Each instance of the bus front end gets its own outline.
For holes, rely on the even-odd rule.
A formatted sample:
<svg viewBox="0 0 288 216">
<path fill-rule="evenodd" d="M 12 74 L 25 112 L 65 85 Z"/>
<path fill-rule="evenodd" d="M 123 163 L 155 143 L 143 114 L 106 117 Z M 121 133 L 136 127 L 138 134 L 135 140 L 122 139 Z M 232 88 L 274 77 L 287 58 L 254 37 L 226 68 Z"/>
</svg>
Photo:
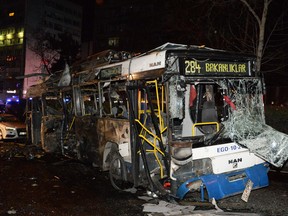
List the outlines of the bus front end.
<svg viewBox="0 0 288 216">
<path fill-rule="evenodd" d="M 263 84 L 261 79 L 255 76 L 253 69 L 253 58 L 247 58 L 232 56 L 204 56 L 191 56 L 173 53 L 168 58 L 170 67 L 169 72 L 174 71 L 177 75 L 171 76 L 167 85 L 169 118 L 170 137 L 170 167 L 171 193 L 180 199 L 193 194 L 197 194 L 201 200 L 221 199 L 230 196 L 243 193 L 245 191 L 265 187 L 269 185 L 268 176 L 269 164 L 255 152 L 242 145 L 242 141 L 258 144 L 257 135 L 262 131 L 265 124 L 263 96 Z"/>
</svg>

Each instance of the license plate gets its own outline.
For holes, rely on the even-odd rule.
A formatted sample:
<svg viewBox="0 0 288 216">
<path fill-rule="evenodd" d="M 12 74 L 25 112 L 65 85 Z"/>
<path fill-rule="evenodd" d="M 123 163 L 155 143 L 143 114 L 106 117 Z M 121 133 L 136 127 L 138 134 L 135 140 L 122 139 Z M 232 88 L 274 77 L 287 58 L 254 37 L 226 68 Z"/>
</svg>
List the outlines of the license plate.
<svg viewBox="0 0 288 216">
<path fill-rule="evenodd" d="M 251 191 L 253 187 L 253 182 L 249 179 L 246 184 L 245 190 L 243 192 L 241 199 L 246 202 L 248 202 L 248 199 L 250 195 Z"/>
<path fill-rule="evenodd" d="M 26 135 L 26 132 L 20 132 L 19 135 Z"/>
</svg>

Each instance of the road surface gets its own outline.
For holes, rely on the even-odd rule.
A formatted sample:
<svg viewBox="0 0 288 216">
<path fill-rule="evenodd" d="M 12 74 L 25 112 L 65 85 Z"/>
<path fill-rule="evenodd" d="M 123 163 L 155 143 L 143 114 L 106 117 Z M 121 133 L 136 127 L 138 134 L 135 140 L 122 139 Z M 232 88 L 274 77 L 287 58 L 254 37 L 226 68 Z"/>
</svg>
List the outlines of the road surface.
<svg viewBox="0 0 288 216">
<path fill-rule="evenodd" d="M 146 191 L 139 191 L 135 193 L 116 191 L 110 184 L 108 174 L 97 169 L 91 166 L 69 158 L 58 155 L 54 155 L 44 154 L 41 150 L 34 147 L 18 143 L 0 142 L 0 215 L 34 215 L 38 216 L 42 215 L 73 216 L 93 216 L 111 216 L 166 215 L 163 213 L 155 213 L 143 212 L 143 208 L 149 204 L 154 210 L 158 208 L 162 201 L 155 199 L 147 201 L 142 198 L 147 198 Z M 241 195 L 230 197 L 217 202 L 218 209 L 226 211 L 239 212 L 237 215 L 246 215 L 249 213 L 252 215 L 288 215 L 288 179 L 287 174 L 282 174 L 278 172 L 269 172 L 271 182 L 269 187 L 262 189 L 252 191 L 247 203 L 241 200 Z M 209 203 L 198 203 L 188 199 L 178 203 L 179 205 L 195 206 L 194 213 L 200 211 L 205 215 L 223 215 L 219 211 L 215 213 L 215 206 Z M 181 215 L 194 215 L 191 213 L 187 212 Z"/>
</svg>

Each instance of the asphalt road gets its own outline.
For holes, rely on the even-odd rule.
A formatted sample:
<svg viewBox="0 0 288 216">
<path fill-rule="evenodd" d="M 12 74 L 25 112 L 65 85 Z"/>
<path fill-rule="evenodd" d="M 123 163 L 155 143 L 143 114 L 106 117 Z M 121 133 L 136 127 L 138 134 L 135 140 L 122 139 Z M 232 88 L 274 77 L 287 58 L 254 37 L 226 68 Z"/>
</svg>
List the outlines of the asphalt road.
<svg viewBox="0 0 288 216">
<path fill-rule="evenodd" d="M 149 215 L 165 215 L 162 213 L 143 213 L 143 205 L 152 204 L 154 209 L 159 207 L 159 200 L 157 199 L 146 201 L 138 197 L 145 196 L 145 191 L 139 191 L 135 193 L 117 191 L 110 185 L 108 174 L 90 166 L 62 156 L 45 154 L 39 149 L 16 143 L 0 142 L 0 216 L 5 215 L 34 215 L 38 216 L 42 215 L 73 216 L 84 215 L 108 216 L 118 215 L 122 216 Z M 179 205 L 191 205 L 196 206 L 195 211 L 198 215 L 227 215 L 227 212 L 239 212 L 235 215 L 245 215 L 254 213 L 258 215 L 288 215 L 288 175 L 277 172 L 270 172 L 270 186 L 266 188 L 252 191 L 247 203 L 241 200 L 240 194 L 217 202 L 218 207 L 226 212 L 215 212 L 215 207 L 209 203 L 195 203 L 188 199 L 180 202 Z M 185 215 L 193 215 L 191 212 Z"/>
</svg>

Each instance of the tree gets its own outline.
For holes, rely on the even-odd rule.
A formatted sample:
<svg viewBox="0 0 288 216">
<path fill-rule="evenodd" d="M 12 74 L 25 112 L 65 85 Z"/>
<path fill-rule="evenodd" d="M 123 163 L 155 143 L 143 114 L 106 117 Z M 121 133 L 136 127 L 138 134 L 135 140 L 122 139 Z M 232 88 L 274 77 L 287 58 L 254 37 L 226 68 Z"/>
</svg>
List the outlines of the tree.
<svg viewBox="0 0 288 216">
<path fill-rule="evenodd" d="M 286 9 L 288 5 L 288 1 L 284 0 L 219 0 L 195 0 L 192 5 L 191 0 L 168 1 L 167 0 L 169 14 L 166 24 L 166 30 L 171 36 L 175 40 L 169 39 L 172 41 L 183 41 L 182 43 L 204 45 L 215 48 L 240 52 L 247 53 L 252 53 L 256 55 L 257 59 L 256 67 L 257 71 L 267 72 L 272 70 L 281 70 L 285 67 L 284 62 L 287 62 L 287 49 L 288 45 L 287 36 L 287 29 L 283 28 L 288 11 Z M 274 66 L 278 63 L 278 67 Z"/>
<path fill-rule="evenodd" d="M 35 66 L 35 71 L 39 71 L 41 73 L 46 74 L 44 73 L 52 74 L 51 70 L 52 64 L 53 64 L 58 61 L 60 57 L 59 50 L 53 49 L 55 48 L 51 45 L 54 43 L 55 39 L 49 34 L 42 30 L 39 29 L 34 32 L 33 37 L 30 37 L 28 42 L 28 46 L 31 51 L 38 57 L 40 61 Z"/>
<path fill-rule="evenodd" d="M 55 71 L 62 70 L 64 67 L 66 62 L 68 65 L 72 65 L 80 56 L 79 57 L 80 50 L 80 46 L 77 41 L 73 39 L 72 35 L 66 32 L 64 32 L 58 35 L 58 39 L 54 40 L 51 41 L 53 41 L 52 45 L 53 49 L 58 51 L 59 55 L 59 59 L 51 65 L 51 71 Z"/>
<path fill-rule="evenodd" d="M 232 1 L 227 2 L 223 0 L 222 3 L 218 3 L 218 10 L 220 4 L 223 8 L 223 3 L 233 10 L 226 10 L 231 11 L 228 20 L 229 24 L 221 28 L 221 35 L 224 40 L 233 47 L 237 47 L 237 50 L 247 52 L 253 52 L 256 56 L 256 71 L 263 72 L 261 65 L 266 64 L 265 70 L 269 70 L 268 64 L 276 60 L 279 62 L 279 58 L 287 57 L 288 55 L 283 55 L 285 49 L 287 49 L 287 31 L 283 30 L 281 24 L 285 16 L 287 16 L 287 1 L 262 0 L 258 1 L 252 0 L 238 0 L 231 2 Z M 280 32 L 283 37 L 278 37 Z M 237 1 L 241 3 L 243 7 L 237 3 Z M 229 26 L 229 30 L 227 32 L 227 26 Z M 276 67 L 279 69 L 284 66 Z"/>
<path fill-rule="evenodd" d="M 56 36 L 52 36 L 51 34 L 39 29 L 36 30 L 32 40 L 30 41 L 29 46 L 30 50 L 32 50 L 40 60 L 39 65 L 35 65 L 36 69 L 42 73 L 47 73 L 51 75 L 52 74 L 59 70 L 64 70 L 65 63 L 72 64 L 79 56 L 80 46 L 76 40 L 74 40 L 71 34 L 65 32 L 61 33 Z"/>
<path fill-rule="evenodd" d="M 256 49 L 256 71 L 260 71 L 261 69 L 261 63 L 263 55 L 264 50 L 265 36 L 265 32 L 267 17 L 269 6 L 273 0 L 265 0 L 263 1 L 263 5 L 262 14 L 258 15 L 256 11 L 252 6 L 247 0 L 240 0 L 248 9 L 255 19 L 258 25 L 259 30 L 258 37 L 258 41 Z"/>
</svg>

